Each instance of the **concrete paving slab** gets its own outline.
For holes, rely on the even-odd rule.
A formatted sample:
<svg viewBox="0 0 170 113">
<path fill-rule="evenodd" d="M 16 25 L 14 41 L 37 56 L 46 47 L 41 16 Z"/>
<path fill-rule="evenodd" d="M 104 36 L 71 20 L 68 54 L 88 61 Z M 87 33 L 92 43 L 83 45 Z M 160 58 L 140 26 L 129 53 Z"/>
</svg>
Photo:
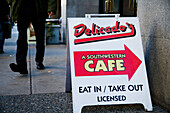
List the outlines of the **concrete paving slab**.
<svg viewBox="0 0 170 113">
<path fill-rule="evenodd" d="M 37 70 L 36 68 L 35 55 L 36 51 L 35 46 L 30 46 L 31 66 L 32 85 L 32 90 L 33 94 L 43 93 L 47 93 L 64 92 L 65 90 L 65 83 L 66 59 L 66 46 L 64 45 L 47 45 L 46 48 L 45 56 L 44 60 L 45 70 Z"/>
<path fill-rule="evenodd" d="M 27 58 L 27 62 L 29 74 L 26 76 L 21 75 L 18 73 L 12 72 L 9 67 L 9 64 L 14 62 L 15 63 L 16 62 L 15 58 L 16 52 L 16 43 L 18 35 L 17 28 L 18 27 L 14 27 L 12 31 L 12 38 L 5 41 L 5 54 L 0 54 L 0 95 L 15 95 L 30 94 L 47 93 L 64 92 L 65 90 L 65 85 L 66 57 L 66 46 L 64 45 L 46 45 L 45 60 L 44 59 L 45 70 L 38 70 L 36 69 L 35 58 L 36 49 L 35 48 L 35 44 L 30 44 L 28 51 Z"/>
<path fill-rule="evenodd" d="M 4 54 L 0 54 L 0 95 L 11 95 L 26 94 L 30 94 L 29 80 L 29 76 L 23 76 L 18 73 L 15 73 L 10 70 L 9 65 L 10 63 L 15 62 L 16 44 L 16 42 L 18 35 L 16 27 L 15 26 L 12 30 L 12 38 L 10 39 L 6 39 L 4 49 L 5 53 Z"/>
</svg>

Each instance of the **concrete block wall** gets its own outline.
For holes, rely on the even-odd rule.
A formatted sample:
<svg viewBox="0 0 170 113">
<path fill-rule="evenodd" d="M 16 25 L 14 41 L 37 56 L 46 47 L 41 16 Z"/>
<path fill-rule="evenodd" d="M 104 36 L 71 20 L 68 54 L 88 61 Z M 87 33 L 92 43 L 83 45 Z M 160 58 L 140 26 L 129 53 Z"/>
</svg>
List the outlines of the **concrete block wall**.
<svg viewBox="0 0 170 113">
<path fill-rule="evenodd" d="M 62 6 L 61 9 L 62 7 L 62 27 L 61 25 L 62 33 L 62 38 L 64 43 L 67 43 L 67 38 L 66 40 L 67 34 L 67 18 L 72 17 L 85 17 L 85 14 L 98 14 L 99 12 L 99 0 L 62 0 L 61 2 Z"/>
<path fill-rule="evenodd" d="M 157 104 L 161 106 L 170 112 L 170 61 L 170 0 L 138 0 L 138 7 L 137 16 L 139 17 L 141 32 L 143 43 L 144 50 L 148 76 L 149 80 L 152 102 Z"/>
<path fill-rule="evenodd" d="M 87 14 L 98 14 L 99 12 L 99 0 L 67 0 L 67 17 L 84 17 L 86 13 Z"/>
</svg>

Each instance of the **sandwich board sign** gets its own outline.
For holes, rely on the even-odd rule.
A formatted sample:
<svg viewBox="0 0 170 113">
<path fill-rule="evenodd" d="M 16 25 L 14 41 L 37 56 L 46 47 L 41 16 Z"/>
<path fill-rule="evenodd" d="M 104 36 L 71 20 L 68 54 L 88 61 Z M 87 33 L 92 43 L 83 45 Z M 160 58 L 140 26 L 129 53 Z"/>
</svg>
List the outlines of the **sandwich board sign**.
<svg viewBox="0 0 170 113">
<path fill-rule="evenodd" d="M 105 17 L 101 18 L 68 18 L 69 38 L 70 63 L 71 67 L 72 90 L 73 104 L 73 113 L 81 113 L 82 106 L 101 105 L 106 105 L 129 104 L 143 104 L 145 109 L 148 111 L 152 111 L 152 106 L 149 88 L 148 83 L 143 50 L 140 31 L 139 22 L 138 17 L 120 17 L 116 18 L 112 17 Z"/>
</svg>

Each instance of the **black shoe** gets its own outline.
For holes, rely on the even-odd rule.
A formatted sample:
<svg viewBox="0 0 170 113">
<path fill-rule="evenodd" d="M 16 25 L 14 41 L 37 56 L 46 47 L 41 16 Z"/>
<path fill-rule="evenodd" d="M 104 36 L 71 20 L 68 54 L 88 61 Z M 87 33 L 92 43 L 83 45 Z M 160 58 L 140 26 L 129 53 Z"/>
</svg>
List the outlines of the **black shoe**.
<svg viewBox="0 0 170 113">
<path fill-rule="evenodd" d="M 12 71 L 15 72 L 19 72 L 21 74 L 28 74 L 28 70 L 26 69 L 24 69 L 20 70 L 18 66 L 19 65 L 17 65 L 13 63 L 12 63 L 9 65 Z"/>
<path fill-rule="evenodd" d="M 37 62 L 36 65 L 37 65 L 37 69 L 41 70 L 45 68 L 42 62 Z"/>
<path fill-rule="evenodd" d="M 22 74 L 28 74 L 28 70 L 23 70 L 18 73 Z"/>
<path fill-rule="evenodd" d="M 18 65 L 14 64 L 16 63 L 12 63 L 9 65 L 12 71 L 15 72 L 20 72 Z"/>
</svg>

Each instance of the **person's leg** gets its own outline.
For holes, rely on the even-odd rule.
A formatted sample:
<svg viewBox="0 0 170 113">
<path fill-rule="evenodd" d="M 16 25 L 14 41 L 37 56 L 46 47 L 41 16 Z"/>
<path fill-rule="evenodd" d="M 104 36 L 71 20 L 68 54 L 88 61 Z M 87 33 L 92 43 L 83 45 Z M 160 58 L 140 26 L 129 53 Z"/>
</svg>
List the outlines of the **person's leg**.
<svg viewBox="0 0 170 113">
<path fill-rule="evenodd" d="M 37 63 L 37 69 L 44 69 L 43 63 L 45 50 L 45 45 L 44 41 L 45 33 L 45 20 L 44 22 L 42 21 L 37 21 L 33 20 L 32 23 L 34 28 L 36 39 L 36 48 L 37 52 L 36 50 L 36 56 L 35 60 Z"/>
<path fill-rule="evenodd" d="M 4 53 L 3 48 L 5 39 L 4 39 L 3 35 L 2 22 L 0 20 L 0 54 L 3 53 Z"/>
<path fill-rule="evenodd" d="M 21 18 L 17 20 L 17 23 L 19 34 L 17 42 L 17 47 L 16 58 L 17 66 L 18 66 L 20 71 L 24 71 L 26 70 L 27 72 L 27 62 L 26 60 L 28 47 L 27 38 L 27 29 L 29 25 L 30 21 L 25 18 L 25 19 L 23 18 Z"/>
</svg>

